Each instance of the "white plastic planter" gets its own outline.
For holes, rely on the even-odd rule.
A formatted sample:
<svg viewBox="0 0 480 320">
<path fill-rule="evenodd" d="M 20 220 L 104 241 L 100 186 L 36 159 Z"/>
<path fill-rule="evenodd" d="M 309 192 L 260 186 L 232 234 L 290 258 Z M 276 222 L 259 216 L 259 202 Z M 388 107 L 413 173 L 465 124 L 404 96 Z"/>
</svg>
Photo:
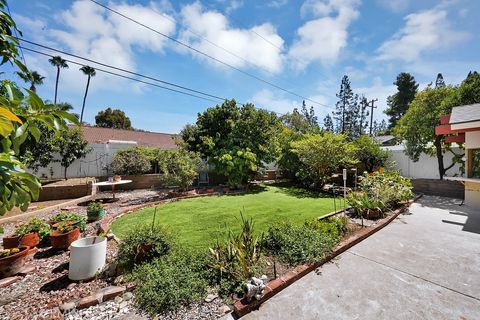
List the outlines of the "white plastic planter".
<svg viewBox="0 0 480 320">
<path fill-rule="evenodd" d="M 71 244 L 70 249 L 69 278 L 72 280 L 86 280 L 94 277 L 105 267 L 107 247 L 107 239 L 104 237 L 88 237 L 76 240 Z"/>
</svg>

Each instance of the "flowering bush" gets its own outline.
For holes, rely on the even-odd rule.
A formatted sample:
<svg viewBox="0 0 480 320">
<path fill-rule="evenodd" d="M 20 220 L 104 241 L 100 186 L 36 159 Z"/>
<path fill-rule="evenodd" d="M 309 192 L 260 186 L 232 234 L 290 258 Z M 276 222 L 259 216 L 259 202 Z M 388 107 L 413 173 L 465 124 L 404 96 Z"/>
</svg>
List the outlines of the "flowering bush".
<svg viewBox="0 0 480 320">
<path fill-rule="evenodd" d="M 396 205 L 400 202 L 406 201 L 413 197 L 411 180 L 400 175 L 398 171 L 392 171 L 386 170 L 382 172 L 375 172 L 369 175 L 365 174 L 361 179 L 360 188 L 372 202 L 383 203 L 385 207 L 391 207 Z"/>
</svg>

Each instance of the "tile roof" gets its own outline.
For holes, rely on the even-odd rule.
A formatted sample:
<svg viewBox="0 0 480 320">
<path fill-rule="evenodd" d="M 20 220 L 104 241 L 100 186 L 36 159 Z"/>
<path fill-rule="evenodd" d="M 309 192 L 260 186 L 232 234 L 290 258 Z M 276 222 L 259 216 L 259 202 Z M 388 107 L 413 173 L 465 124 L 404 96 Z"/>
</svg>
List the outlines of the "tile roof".
<svg viewBox="0 0 480 320">
<path fill-rule="evenodd" d="M 480 103 L 476 103 L 478 104 L 475 104 L 460 106 L 452 108 L 452 111 L 450 119 L 450 124 L 454 124 L 463 123 L 467 122 L 480 121 Z"/>
<path fill-rule="evenodd" d="M 145 131 L 141 131 L 117 129 L 95 127 L 91 126 L 84 126 L 82 127 L 84 138 L 91 144 L 103 144 L 107 143 L 111 140 L 126 141 L 133 141 L 137 142 L 137 145 L 147 147 L 153 147 L 165 149 L 173 149 L 177 147 L 174 140 L 177 135 L 175 134 L 161 133 Z"/>
</svg>

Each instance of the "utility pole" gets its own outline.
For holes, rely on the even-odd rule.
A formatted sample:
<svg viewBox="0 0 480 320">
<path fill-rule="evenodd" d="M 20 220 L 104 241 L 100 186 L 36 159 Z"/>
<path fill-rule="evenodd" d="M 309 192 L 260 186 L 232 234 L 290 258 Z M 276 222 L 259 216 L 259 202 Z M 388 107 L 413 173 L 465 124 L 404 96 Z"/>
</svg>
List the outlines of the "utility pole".
<svg viewBox="0 0 480 320">
<path fill-rule="evenodd" d="M 378 99 L 375 99 L 371 100 L 371 113 L 370 130 L 370 136 L 372 136 L 372 132 L 373 120 L 373 111 L 375 107 L 376 109 L 376 106 L 374 106 L 374 102 L 378 101 Z"/>
</svg>

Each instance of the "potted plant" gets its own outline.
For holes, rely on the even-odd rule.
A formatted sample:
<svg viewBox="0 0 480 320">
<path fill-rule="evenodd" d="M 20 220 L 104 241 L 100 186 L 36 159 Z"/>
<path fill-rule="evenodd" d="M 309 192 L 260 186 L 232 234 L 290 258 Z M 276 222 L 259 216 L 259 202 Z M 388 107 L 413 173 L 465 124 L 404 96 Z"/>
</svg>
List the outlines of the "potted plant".
<svg viewBox="0 0 480 320">
<path fill-rule="evenodd" d="M 74 221 L 79 228 L 82 233 L 85 229 L 86 225 L 86 221 L 85 217 L 77 213 L 75 213 L 61 212 L 55 216 L 50 219 L 49 223 L 52 227 L 58 223 L 60 222 L 67 221 Z"/>
<path fill-rule="evenodd" d="M 3 238 L 3 245 L 5 249 L 9 249 L 16 248 L 22 245 L 30 247 L 34 247 L 38 245 L 42 239 L 46 238 L 46 237 L 50 232 L 50 227 L 42 220 L 38 218 L 33 218 L 26 224 L 18 226 L 13 235 L 9 236 Z"/>
<path fill-rule="evenodd" d="M 0 250 L 0 279 L 2 278 L 11 276 L 17 274 L 24 265 L 29 252 L 29 247 L 25 246 L 21 246 L 17 248 L 7 249 Z"/>
<path fill-rule="evenodd" d="M 100 202 L 93 201 L 89 203 L 87 210 L 87 220 L 90 222 L 100 220 L 104 217 L 105 213 L 105 211 L 102 203 Z"/>
<path fill-rule="evenodd" d="M 63 221 L 54 225 L 54 230 L 50 234 L 50 239 L 52 248 L 57 249 L 67 249 L 71 243 L 78 239 L 80 235 L 80 229 L 78 226 L 76 221 Z"/>
</svg>

